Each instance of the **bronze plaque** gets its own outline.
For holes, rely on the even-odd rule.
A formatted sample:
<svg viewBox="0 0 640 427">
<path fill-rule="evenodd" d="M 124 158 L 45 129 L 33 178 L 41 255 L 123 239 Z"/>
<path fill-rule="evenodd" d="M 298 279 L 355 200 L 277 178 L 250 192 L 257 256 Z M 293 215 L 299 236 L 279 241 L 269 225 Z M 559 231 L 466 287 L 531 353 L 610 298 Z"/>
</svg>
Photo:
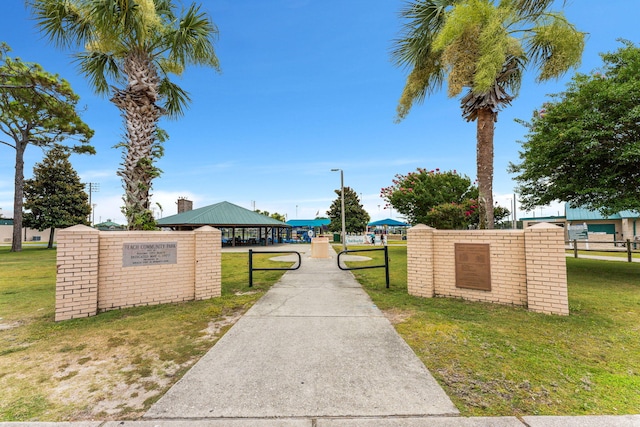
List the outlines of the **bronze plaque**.
<svg viewBox="0 0 640 427">
<path fill-rule="evenodd" d="M 130 267 L 161 264 L 177 264 L 177 242 L 146 242 L 144 243 L 123 243 L 123 267 Z"/>
<path fill-rule="evenodd" d="M 477 244 L 455 243 L 455 259 L 456 281 L 456 287 L 461 288 L 491 291 L 490 247 L 490 244 Z"/>
</svg>

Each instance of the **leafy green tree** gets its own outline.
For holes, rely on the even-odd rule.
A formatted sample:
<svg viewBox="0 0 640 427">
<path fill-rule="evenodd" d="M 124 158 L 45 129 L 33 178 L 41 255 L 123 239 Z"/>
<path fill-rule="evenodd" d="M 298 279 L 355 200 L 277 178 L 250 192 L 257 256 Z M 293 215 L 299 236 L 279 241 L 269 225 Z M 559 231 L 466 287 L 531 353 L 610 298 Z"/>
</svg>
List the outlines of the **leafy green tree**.
<svg viewBox="0 0 640 427">
<path fill-rule="evenodd" d="M 455 171 L 442 172 L 438 169 L 428 171 L 423 168 L 418 168 L 415 172 L 411 172 L 406 175 L 397 174 L 392 181 L 393 185 L 381 189 L 381 197 L 390 205 L 405 217 L 410 224 L 417 224 L 421 223 L 433 226 L 429 218 L 430 211 L 439 205 L 461 205 L 471 199 L 477 199 L 477 188 L 472 183 L 469 177 L 459 174 Z"/>
<path fill-rule="evenodd" d="M 277 220 L 282 222 L 286 222 L 286 220 L 285 216 L 276 212 L 274 212 L 274 213 L 270 215 L 270 217 Z"/>
<path fill-rule="evenodd" d="M 510 172 L 515 173 L 523 208 L 529 210 L 536 206 L 545 205 L 557 200 L 570 202 L 573 207 L 584 206 L 593 210 L 599 210 L 606 215 L 625 210 L 640 210 L 640 100 L 640 48 L 629 41 L 623 41 L 623 46 L 615 52 L 601 55 L 604 63 L 600 70 L 589 75 L 577 74 L 568 85 L 566 91 L 556 95 L 539 110 L 534 112 L 532 119 L 528 122 L 522 122 L 529 130 L 520 153 L 521 163 L 510 165 Z"/>
<path fill-rule="evenodd" d="M 261 211 L 258 209 L 256 209 L 255 212 L 263 215 L 277 220 L 282 222 L 286 222 L 286 220 L 285 216 L 276 212 L 272 214 L 270 212 L 266 211 Z"/>
<path fill-rule="evenodd" d="M 0 140 L 0 144 L 13 148 L 15 152 L 15 165 L 12 251 L 21 251 L 22 247 L 24 168 L 24 153 L 29 145 L 40 147 L 49 147 L 68 139 L 75 140 L 80 143 L 73 146 L 72 150 L 79 153 L 95 153 L 94 148 L 87 144 L 94 132 L 81 119 L 75 108 L 79 99 L 67 81 L 44 71 L 40 65 L 24 62 L 17 58 L 11 58 L 6 55 L 9 49 L 4 43 L 0 47 L 0 131 L 8 139 Z"/>
<path fill-rule="evenodd" d="M 438 229 L 459 229 L 478 228 L 480 218 L 477 199 L 478 195 L 478 188 L 467 176 L 458 174 L 456 170 L 443 172 L 438 169 L 428 171 L 423 168 L 418 168 L 415 172 L 411 172 L 406 175 L 397 174 L 393 180 L 393 185 L 381 189 L 381 197 L 390 205 L 405 217 L 409 223 L 414 224 L 422 223 Z M 497 205 L 494 209 L 494 219 L 496 223 L 509 215 L 509 211 Z"/>
<path fill-rule="evenodd" d="M 548 11 L 554 0 L 411 0 L 401 12 L 404 23 L 402 35 L 394 44 L 392 55 L 397 65 L 410 69 L 397 109 L 398 122 L 406 117 L 414 103 L 422 103 L 427 96 L 438 90 L 446 79 L 450 98 L 467 91 L 461 99 L 462 115 L 467 121 L 477 121 L 477 172 L 479 192 L 480 228 L 492 228 L 494 223 L 493 214 L 493 147 L 494 127 L 499 109 L 510 104 L 518 92 L 525 67 L 539 68 L 537 80 L 542 81 L 557 77 L 579 64 L 584 45 L 584 34 L 577 31 L 561 13 Z"/>
<path fill-rule="evenodd" d="M 348 233 L 359 233 L 364 231 L 370 221 L 370 216 L 366 211 L 360 201 L 358 196 L 354 190 L 349 187 L 344 187 L 345 221 L 345 231 Z M 333 201 L 327 214 L 331 221 L 328 227 L 329 231 L 334 232 L 341 232 L 342 228 L 341 211 L 341 189 L 334 190 L 338 197 Z"/>
<path fill-rule="evenodd" d="M 470 224 L 472 215 L 478 211 L 473 204 L 475 201 L 469 200 L 462 204 L 454 203 L 448 203 L 440 204 L 432 208 L 426 215 L 425 224 L 438 229 L 467 229 Z"/>
<path fill-rule="evenodd" d="M 84 190 L 84 186 L 69 160 L 70 154 L 67 148 L 56 145 L 50 149 L 42 162 L 35 165 L 33 178 L 25 180 L 24 187 L 25 207 L 24 224 L 29 227 L 36 228 L 40 231 L 51 228 L 48 244 L 48 248 L 52 248 L 53 244 L 55 229 L 79 224 L 90 225 L 87 219 L 91 212 L 87 194 Z"/>
<path fill-rule="evenodd" d="M 169 78 L 171 74 L 180 75 L 188 65 L 211 66 L 217 70 L 219 66 L 213 44 L 217 34 L 216 26 L 198 5 L 192 4 L 180 15 L 175 13 L 175 6 L 171 0 L 28 0 L 37 21 L 45 35 L 61 48 L 71 47 L 80 50 L 75 56 L 82 72 L 99 94 L 110 94 L 111 100 L 121 112 L 125 122 L 123 165 L 118 174 L 122 179 L 125 192 L 123 212 L 127 219 L 129 229 L 154 229 L 155 223 L 150 206 L 152 180 L 161 173 L 153 163 L 162 153 L 158 122 L 162 115 L 171 118 L 179 117 L 190 100 L 187 93 Z"/>
</svg>

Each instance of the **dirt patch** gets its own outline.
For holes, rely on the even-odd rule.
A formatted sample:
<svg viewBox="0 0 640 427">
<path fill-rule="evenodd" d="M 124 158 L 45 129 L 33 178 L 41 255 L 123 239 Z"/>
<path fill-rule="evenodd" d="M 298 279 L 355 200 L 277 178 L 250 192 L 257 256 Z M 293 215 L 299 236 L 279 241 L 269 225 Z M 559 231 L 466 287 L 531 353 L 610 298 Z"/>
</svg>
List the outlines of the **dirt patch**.
<svg viewBox="0 0 640 427">
<path fill-rule="evenodd" d="M 495 401 L 511 402 L 514 399 L 526 399 L 538 402 L 543 405 L 549 405 L 553 403 L 550 397 L 550 392 L 543 386 L 534 386 L 526 379 L 519 383 L 505 378 L 480 379 L 475 373 L 470 370 L 464 371 L 456 369 L 447 368 L 443 368 L 436 371 L 445 383 L 456 396 L 465 402 L 466 405 L 485 409 L 491 407 Z M 517 411 L 515 407 L 511 410 Z"/>
<path fill-rule="evenodd" d="M 383 310 L 384 316 L 394 325 L 401 323 L 405 321 L 410 318 L 413 314 L 413 312 L 409 310 L 403 310 L 394 308 L 387 310 Z"/>
<path fill-rule="evenodd" d="M 138 419 L 144 414 L 150 405 L 156 401 L 198 360 L 197 356 L 185 357 L 171 351 L 163 351 L 142 344 L 134 330 L 110 336 L 95 336 L 82 342 L 67 342 L 50 349 L 45 360 L 36 360 L 32 357 L 15 358 L 17 372 L 38 372 L 33 379 L 44 396 L 56 407 L 76 408 L 71 416 L 67 409 L 63 421 Z M 200 333 L 197 346 L 211 347 L 242 315 L 244 309 L 213 320 Z M 9 375 L 18 380 L 19 374 L 8 372 L 3 379 L 3 367 L 0 363 L 0 390 Z M 51 412 L 50 417 L 54 418 L 58 415 Z"/>
<path fill-rule="evenodd" d="M 16 328 L 22 325 L 21 324 L 20 322 L 14 322 L 12 323 L 0 323 L 0 331 L 4 330 L 8 330 Z"/>
<path fill-rule="evenodd" d="M 207 328 L 201 331 L 205 334 L 202 339 L 209 339 L 216 338 L 222 331 L 226 327 L 235 324 L 243 314 L 239 312 L 236 312 L 231 315 L 227 316 L 223 316 L 222 318 L 212 322 L 210 322 Z"/>
</svg>

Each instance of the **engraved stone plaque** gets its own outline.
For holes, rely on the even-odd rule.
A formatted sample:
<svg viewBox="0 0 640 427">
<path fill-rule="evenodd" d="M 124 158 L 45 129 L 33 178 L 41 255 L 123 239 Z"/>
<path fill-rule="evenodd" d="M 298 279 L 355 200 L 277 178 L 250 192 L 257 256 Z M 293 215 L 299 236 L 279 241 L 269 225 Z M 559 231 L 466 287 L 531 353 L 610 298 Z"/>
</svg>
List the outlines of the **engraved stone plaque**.
<svg viewBox="0 0 640 427">
<path fill-rule="evenodd" d="M 177 264 L 177 242 L 144 242 L 142 243 L 123 243 L 123 267 L 127 267 L 162 264 Z"/>
<path fill-rule="evenodd" d="M 455 260 L 456 282 L 456 287 L 461 288 L 491 291 L 490 248 L 490 244 L 477 244 L 455 243 Z"/>
</svg>

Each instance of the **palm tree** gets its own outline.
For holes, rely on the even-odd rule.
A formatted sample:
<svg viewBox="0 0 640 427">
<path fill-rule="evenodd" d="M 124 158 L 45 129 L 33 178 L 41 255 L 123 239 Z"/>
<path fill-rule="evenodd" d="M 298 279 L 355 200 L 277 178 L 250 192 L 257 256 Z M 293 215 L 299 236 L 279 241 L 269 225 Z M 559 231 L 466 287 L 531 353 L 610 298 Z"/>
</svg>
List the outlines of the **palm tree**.
<svg viewBox="0 0 640 427">
<path fill-rule="evenodd" d="M 571 68 L 579 65 L 584 45 L 584 34 L 576 30 L 561 13 L 548 11 L 553 0 L 413 0 L 400 12 L 404 22 L 401 38 L 394 41 L 392 56 L 396 65 L 410 69 L 397 109 L 397 122 L 406 117 L 415 102 L 422 103 L 427 96 L 440 89 L 446 79 L 449 97 L 456 97 L 466 90 L 461 99 L 462 116 L 468 121 L 477 121 L 477 174 L 480 202 L 480 228 L 493 228 L 493 145 L 494 127 L 499 109 L 510 104 L 518 93 L 525 68 L 529 66 L 538 70 L 537 82 L 559 77 Z"/>
<path fill-rule="evenodd" d="M 28 0 L 38 24 L 45 35 L 59 47 L 77 49 L 75 56 L 81 70 L 98 94 L 111 95 L 110 100 L 120 109 L 125 122 L 124 139 L 120 145 L 124 148 L 123 163 L 117 174 L 122 178 L 125 191 L 123 211 L 127 217 L 129 229 L 149 229 L 155 226 L 149 200 L 152 181 L 160 172 L 152 163 L 162 152 L 162 135 L 157 126 L 160 118 L 165 115 L 171 118 L 179 117 L 190 100 L 186 92 L 170 80 L 170 74 L 180 75 L 188 65 L 202 65 L 220 69 L 213 42 L 217 36 L 217 28 L 207 15 L 195 3 L 177 15 L 171 0 Z"/>
</svg>

